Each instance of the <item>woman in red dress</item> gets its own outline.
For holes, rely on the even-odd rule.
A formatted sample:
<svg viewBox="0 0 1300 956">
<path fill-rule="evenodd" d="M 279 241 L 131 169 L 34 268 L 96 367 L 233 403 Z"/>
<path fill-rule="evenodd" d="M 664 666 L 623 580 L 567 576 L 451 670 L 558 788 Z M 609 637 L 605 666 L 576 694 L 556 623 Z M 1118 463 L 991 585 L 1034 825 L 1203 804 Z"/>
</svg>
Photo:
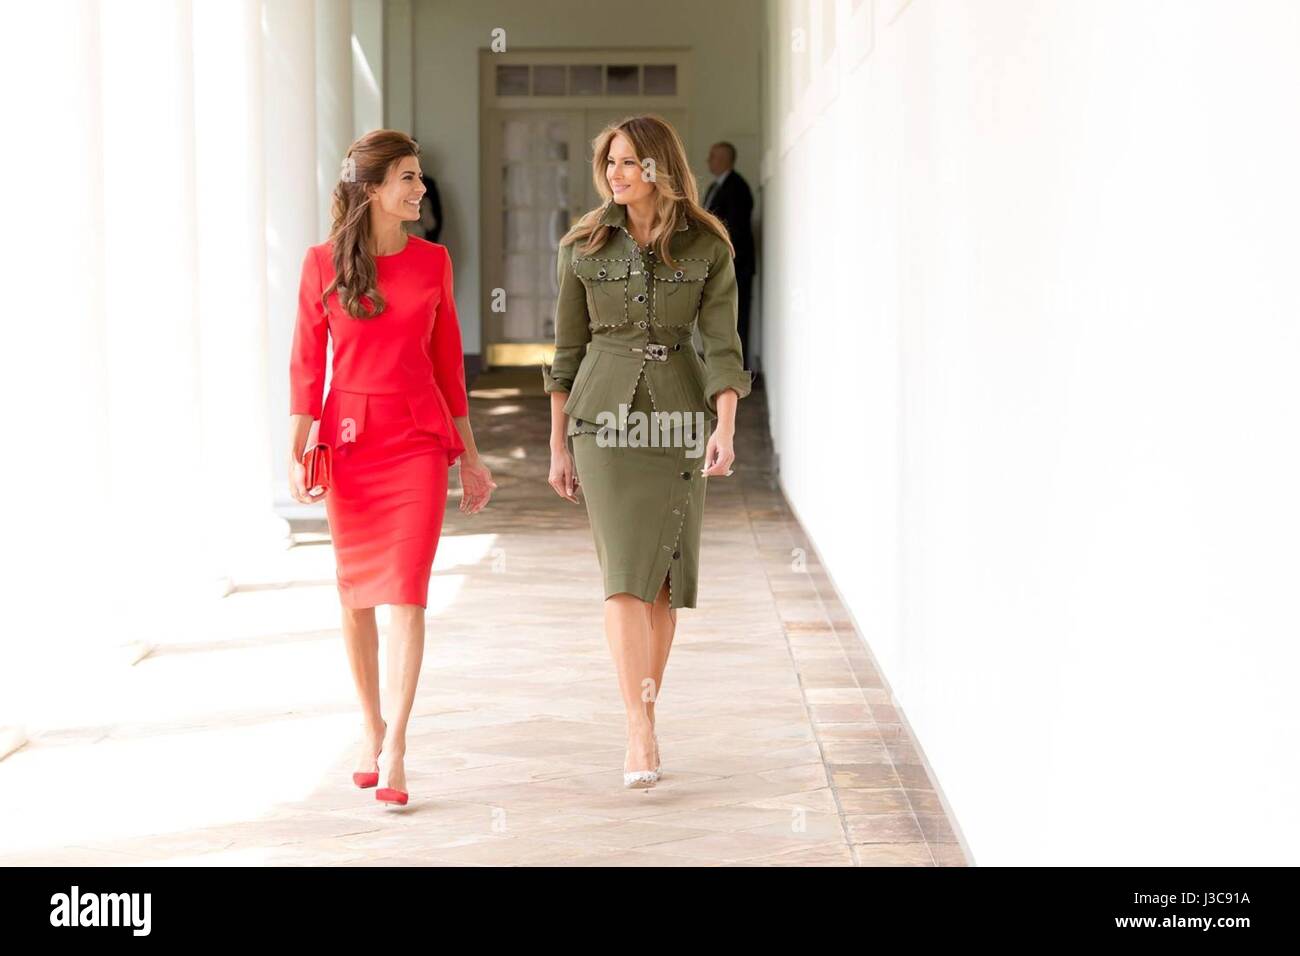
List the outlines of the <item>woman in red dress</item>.
<svg viewBox="0 0 1300 956">
<path fill-rule="evenodd" d="M 495 485 L 476 448 L 469 421 L 461 339 L 453 294 L 452 265 L 446 247 L 406 233 L 402 223 L 419 220 L 423 186 L 416 142 L 401 132 L 376 129 L 351 144 L 333 195 L 330 240 L 306 250 L 290 366 L 290 480 L 293 497 L 304 504 L 324 498 L 336 562 L 345 644 L 364 715 L 365 742 L 353 780 L 361 787 L 377 786 L 382 752 L 387 778 L 375 797 L 385 803 L 407 803 L 403 762 L 405 738 L 423 657 L 428 586 L 448 495 L 448 468 L 459 461 L 462 512 L 474 514 L 485 506 Z M 332 447 L 333 481 L 326 493 L 310 495 L 301 459 L 313 420 L 319 420 L 318 440 Z M 388 684 L 392 720 L 386 724 L 381 714 L 375 605 L 391 604 Z M 327 340 L 333 340 L 332 379 L 323 403 Z"/>
</svg>

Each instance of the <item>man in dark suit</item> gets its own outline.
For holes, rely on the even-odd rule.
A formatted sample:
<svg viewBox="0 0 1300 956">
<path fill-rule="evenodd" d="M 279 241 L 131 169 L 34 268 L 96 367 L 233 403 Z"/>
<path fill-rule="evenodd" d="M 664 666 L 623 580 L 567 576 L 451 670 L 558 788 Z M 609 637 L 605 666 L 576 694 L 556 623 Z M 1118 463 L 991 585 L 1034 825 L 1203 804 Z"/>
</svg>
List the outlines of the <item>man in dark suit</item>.
<svg viewBox="0 0 1300 956">
<path fill-rule="evenodd" d="M 753 198 L 748 184 L 734 167 L 736 156 L 735 146 L 728 142 L 718 142 L 711 147 L 708 156 L 708 167 L 715 179 L 706 192 L 703 202 L 704 207 L 723 221 L 727 228 L 735 249 L 734 263 L 738 287 L 738 329 L 742 344 L 745 369 L 752 369 L 749 339 L 749 317 L 752 281 L 755 271 L 755 253 L 751 222 Z"/>
</svg>

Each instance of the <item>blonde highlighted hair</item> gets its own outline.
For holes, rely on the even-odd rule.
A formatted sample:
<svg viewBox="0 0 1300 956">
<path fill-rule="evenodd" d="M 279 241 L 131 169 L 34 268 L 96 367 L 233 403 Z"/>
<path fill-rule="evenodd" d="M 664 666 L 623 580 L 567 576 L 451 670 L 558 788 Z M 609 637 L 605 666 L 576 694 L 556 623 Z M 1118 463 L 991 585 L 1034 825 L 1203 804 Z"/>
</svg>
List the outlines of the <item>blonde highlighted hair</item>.
<svg viewBox="0 0 1300 956">
<path fill-rule="evenodd" d="M 594 187 L 604 199 L 602 205 L 585 213 L 560 240 L 561 245 L 584 241 L 581 251 L 588 255 L 598 250 L 620 229 L 616 226 L 602 225 L 599 221 L 614 196 L 606 178 L 606 165 L 612 141 L 620 132 L 628 139 L 644 170 L 647 159 L 652 162 L 655 191 L 655 225 L 651 234 L 651 242 L 659 260 L 673 267 L 676 263 L 670 257 L 668 249 L 671 238 L 682 222 L 688 220 L 722 238 L 734 258 L 735 251 L 723 222 L 700 205 L 697 183 L 688 163 L 684 146 L 672 125 L 658 116 L 647 114 L 629 117 L 605 127 L 593 140 L 592 174 Z"/>
</svg>

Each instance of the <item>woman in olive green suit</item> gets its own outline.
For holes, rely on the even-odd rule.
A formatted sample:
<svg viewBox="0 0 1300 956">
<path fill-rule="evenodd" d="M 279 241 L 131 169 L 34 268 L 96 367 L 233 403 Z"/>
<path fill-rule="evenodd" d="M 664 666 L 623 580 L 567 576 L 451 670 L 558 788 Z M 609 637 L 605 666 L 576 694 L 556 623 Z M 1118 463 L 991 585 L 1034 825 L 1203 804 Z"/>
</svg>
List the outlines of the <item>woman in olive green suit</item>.
<svg viewBox="0 0 1300 956">
<path fill-rule="evenodd" d="M 732 246 L 723 223 L 702 208 L 680 138 L 669 124 L 655 116 L 636 116 L 605 128 L 594 140 L 593 179 L 606 203 L 588 213 L 560 240 L 555 359 L 542 370 L 552 409 L 550 485 L 570 502 L 582 488 L 603 576 L 606 630 L 627 712 L 628 752 L 624 767 L 625 787 L 652 787 L 661 774 L 653 714 L 674 634 L 677 607 L 696 607 L 701 523 L 708 477 L 731 475 L 736 404 L 751 391 L 751 374 L 743 369 Z M 697 322 L 705 352 L 702 362 L 691 341 Z"/>
</svg>

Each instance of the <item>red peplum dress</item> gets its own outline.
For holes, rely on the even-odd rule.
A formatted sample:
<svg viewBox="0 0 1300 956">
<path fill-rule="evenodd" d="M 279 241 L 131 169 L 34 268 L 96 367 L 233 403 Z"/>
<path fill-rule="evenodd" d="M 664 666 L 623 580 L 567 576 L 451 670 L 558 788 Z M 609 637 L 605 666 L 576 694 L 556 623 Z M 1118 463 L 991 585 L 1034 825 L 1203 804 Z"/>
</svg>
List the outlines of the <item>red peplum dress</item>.
<svg viewBox="0 0 1300 956">
<path fill-rule="evenodd" d="M 323 307 L 320 294 L 335 278 L 330 242 L 308 248 L 302 267 L 298 310 L 290 362 L 290 414 L 308 414 L 319 421 L 317 440 L 333 446 L 334 482 L 324 498 L 336 562 L 337 586 L 343 606 L 356 609 L 386 604 L 427 605 L 428 585 L 447 501 L 449 467 L 466 449 L 451 418 L 467 415 L 468 405 L 460 330 L 453 295 L 452 267 L 447 247 L 409 235 L 405 247 L 395 254 L 375 257 L 378 288 L 386 300 L 386 310 L 367 320 L 347 315 L 335 291 Z M 322 406 L 328 338 L 333 340 L 332 378 Z"/>
</svg>

